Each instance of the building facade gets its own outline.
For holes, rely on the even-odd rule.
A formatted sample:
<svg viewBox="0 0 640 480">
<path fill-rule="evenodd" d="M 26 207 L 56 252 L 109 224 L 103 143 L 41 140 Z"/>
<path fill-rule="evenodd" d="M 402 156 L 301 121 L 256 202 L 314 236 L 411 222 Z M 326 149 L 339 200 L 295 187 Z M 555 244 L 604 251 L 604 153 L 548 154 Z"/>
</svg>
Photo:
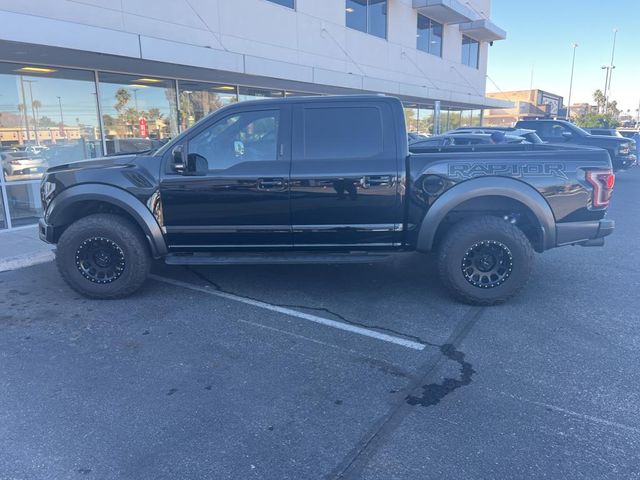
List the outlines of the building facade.
<svg viewBox="0 0 640 480">
<path fill-rule="evenodd" d="M 510 91 L 491 93 L 486 94 L 488 97 L 511 102 L 513 106 L 509 108 L 488 109 L 484 111 L 483 123 L 488 126 L 511 126 L 515 123 L 520 120 L 539 118 L 565 118 L 566 114 L 566 109 L 563 105 L 563 97 L 549 92 L 537 89 L 532 90 Z"/>
<path fill-rule="evenodd" d="M 33 224 L 41 214 L 38 190 L 41 173 L 48 167 L 75 160 L 148 148 L 163 143 L 211 112 L 231 102 L 257 98 L 373 92 L 398 96 L 405 104 L 409 130 L 424 133 L 480 123 L 483 109 L 504 107 L 510 103 L 485 96 L 487 58 L 491 43 L 507 35 L 490 21 L 490 0 L 193 0 L 0 0 L 0 137 L 3 174 L 0 180 L 0 230 Z"/>
</svg>

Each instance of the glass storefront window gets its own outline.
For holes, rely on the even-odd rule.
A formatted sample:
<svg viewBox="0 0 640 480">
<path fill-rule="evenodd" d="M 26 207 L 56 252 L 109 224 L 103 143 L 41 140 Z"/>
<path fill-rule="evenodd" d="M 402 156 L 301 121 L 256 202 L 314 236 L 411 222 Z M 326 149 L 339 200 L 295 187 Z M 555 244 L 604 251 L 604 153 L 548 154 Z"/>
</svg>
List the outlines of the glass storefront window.
<svg viewBox="0 0 640 480">
<path fill-rule="evenodd" d="M 5 214 L 5 210 L 2 192 L 0 192 L 0 230 L 5 229 L 8 227 Z"/>
<path fill-rule="evenodd" d="M 239 87 L 239 101 L 243 101 L 260 99 L 267 98 L 276 98 L 284 96 L 284 92 L 279 90 L 262 89 L 258 88 L 250 87 Z"/>
<path fill-rule="evenodd" d="M 12 227 L 34 224 L 37 223 L 42 213 L 39 188 L 39 182 L 30 182 L 13 185 L 7 185 L 6 188 L 8 200 L 8 209 L 11 220 Z"/>
<path fill-rule="evenodd" d="M 459 111 L 450 111 L 449 113 L 449 117 L 448 130 L 453 130 L 460 127 L 461 125 L 461 112 Z"/>
<path fill-rule="evenodd" d="M 159 147 L 178 134 L 177 98 L 174 81 L 141 75 L 127 75 L 99 72 L 99 84 L 102 114 L 106 140 L 107 154 L 135 152 Z"/>
<path fill-rule="evenodd" d="M 0 158 L 4 177 L 7 182 L 35 180 L 39 179 L 46 168 L 68 162 L 101 156 L 102 150 L 99 126 L 94 74 L 87 71 L 6 63 L 0 63 Z"/>
<path fill-rule="evenodd" d="M 427 108 L 419 108 L 418 117 L 418 132 L 421 134 L 433 134 L 433 124 L 434 110 Z"/>
<path fill-rule="evenodd" d="M 481 126 L 482 124 L 482 110 L 472 110 L 471 126 Z"/>
<path fill-rule="evenodd" d="M 407 131 L 409 133 L 419 133 L 418 120 L 418 109 L 416 105 L 407 105 L 404 109 L 405 119 Z"/>
<path fill-rule="evenodd" d="M 215 111 L 224 106 L 237 102 L 237 90 L 236 86 L 179 80 L 178 82 L 180 106 L 180 130 L 183 131 L 210 113 Z"/>
</svg>

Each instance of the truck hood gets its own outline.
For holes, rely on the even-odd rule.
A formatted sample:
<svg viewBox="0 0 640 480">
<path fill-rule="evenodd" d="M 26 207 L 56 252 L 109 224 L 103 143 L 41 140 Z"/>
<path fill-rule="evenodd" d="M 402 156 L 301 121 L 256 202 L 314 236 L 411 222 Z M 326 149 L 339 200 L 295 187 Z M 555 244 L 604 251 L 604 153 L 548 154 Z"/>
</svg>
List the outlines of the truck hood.
<svg viewBox="0 0 640 480">
<path fill-rule="evenodd" d="M 121 155 L 97 158 L 88 160 L 82 160 L 59 165 L 51 167 L 47 170 L 47 173 L 52 173 L 68 170 L 92 168 L 106 168 L 114 166 L 124 166 L 133 164 L 140 155 Z"/>
</svg>

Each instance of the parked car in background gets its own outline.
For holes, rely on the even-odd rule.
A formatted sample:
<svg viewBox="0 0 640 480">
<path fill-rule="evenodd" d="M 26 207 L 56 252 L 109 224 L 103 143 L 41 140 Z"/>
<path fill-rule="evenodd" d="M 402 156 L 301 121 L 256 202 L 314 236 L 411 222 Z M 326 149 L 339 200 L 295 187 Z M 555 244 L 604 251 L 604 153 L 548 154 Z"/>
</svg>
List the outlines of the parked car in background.
<svg viewBox="0 0 640 480">
<path fill-rule="evenodd" d="M 593 135 L 570 122 L 564 120 L 542 119 L 537 120 L 523 120 L 516 123 L 515 128 L 534 129 L 542 140 L 551 143 L 569 144 L 602 148 L 608 151 L 615 171 L 627 169 L 636 164 L 635 143 L 633 140 L 611 136 Z"/>
<path fill-rule="evenodd" d="M 44 145 L 29 145 L 23 150 L 27 153 L 35 156 L 40 154 L 49 149 L 49 147 Z"/>
<path fill-rule="evenodd" d="M 510 127 L 460 127 L 452 131 L 445 133 L 448 134 L 491 134 L 495 132 L 503 132 L 507 135 L 512 136 L 521 137 L 529 143 L 536 144 L 544 143 L 533 129 L 525 129 Z"/>
<path fill-rule="evenodd" d="M 420 148 L 433 147 L 437 147 L 479 145 L 484 144 L 484 145 L 496 143 L 492 139 L 492 135 L 488 134 L 468 133 L 470 134 L 458 133 L 448 133 L 443 135 L 433 136 L 426 139 L 410 143 L 409 147 L 411 151 Z M 501 143 L 510 143 L 512 144 L 529 143 L 521 137 L 510 135 L 505 135 Z"/>
<path fill-rule="evenodd" d="M 13 151 L 0 152 L 0 159 L 5 178 L 20 175 L 27 175 L 38 174 L 44 172 L 47 166 L 46 162 L 43 158 L 32 155 L 27 152 Z"/>
<path fill-rule="evenodd" d="M 583 128 L 586 132 L 591 134 L 592 135 L 612 136 L 619 137 L 624 137 L 614 128 Z"/>
</svg>

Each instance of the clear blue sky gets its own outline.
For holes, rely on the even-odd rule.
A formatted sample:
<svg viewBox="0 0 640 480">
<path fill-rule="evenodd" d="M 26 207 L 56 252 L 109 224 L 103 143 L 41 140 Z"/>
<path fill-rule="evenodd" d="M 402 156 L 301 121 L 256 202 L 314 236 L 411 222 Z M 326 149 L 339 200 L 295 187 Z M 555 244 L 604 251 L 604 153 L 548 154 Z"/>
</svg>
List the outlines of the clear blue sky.
<svg viewBox="0 0 640 480">
<path fill-rule="evenodd" d="M 614 28 L 618 29 L 614 63 L 615 67 L 611 86 L 611 100 L 617 100 L 621 109 L 635 111 L 640 100 L 640 0 L 539 0 L 535 1 L 513 0 L 492 0 L 492 20 L 500 27 L 507 31 L 508 40 L 496 42 L 489 50 L 488 75 L 502 91 L 528 89 L 531 83 L 531 72 L 533 67 L 533 87 L 561 95 L 567 100 L 571 72 L 572 42 L 578 43 L 572 97 L 571 102 L 593 102 L 592 95 L 596 89 L 604 90 L 605 72 L 601 67 L 610 63 Z M 498 91 L 496 87 L 488 78 L 487 92 Z"/>
</svg>

